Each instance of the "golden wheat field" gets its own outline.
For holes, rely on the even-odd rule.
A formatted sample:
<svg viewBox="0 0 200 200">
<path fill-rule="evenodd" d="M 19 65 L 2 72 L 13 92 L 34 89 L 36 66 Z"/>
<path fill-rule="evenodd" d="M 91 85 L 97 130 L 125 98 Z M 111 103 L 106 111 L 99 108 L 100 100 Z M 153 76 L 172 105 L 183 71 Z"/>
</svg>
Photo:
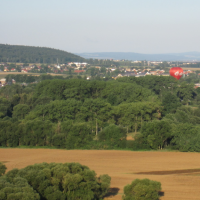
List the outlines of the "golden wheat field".
<svg viewBox="0 0 200 200">
<path fill-rule="evenodd" d="M 8 170 L 15 168 L 22 168 L 35 163 L 48 162 L 58 162 L 62 163 L 67 162 L 78 162 L 89 167 L 91 169 L 96 171 L 97 175 L 103 174 L 107 174 L 111 176 L 111 188 L 110 192 L 105 199 L 116 200 L 120 200 L 123 194 L 123 188 L 126 184 L 131 183 L 131 181 L 137 178 L 141 179 L 146 178 L 161 182 L 162 188 L 162 195 L 161 200 L 200 200 L 200 153 L 163 152 L 139 152 L 127 151 L 105 150 L 66 150 L 44 149 L 0 149 L 0 161 L 5 163 Z"/>
</svg>

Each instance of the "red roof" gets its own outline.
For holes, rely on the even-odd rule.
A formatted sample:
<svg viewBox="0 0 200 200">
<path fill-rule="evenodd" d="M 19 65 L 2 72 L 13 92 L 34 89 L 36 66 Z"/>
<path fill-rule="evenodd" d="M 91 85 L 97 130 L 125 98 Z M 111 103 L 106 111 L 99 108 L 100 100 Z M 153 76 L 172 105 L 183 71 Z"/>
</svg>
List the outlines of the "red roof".
<svg viewBox="0 0 200 200">
<path fill-rule="evenodd" d="M 74 70 L 75 73 L 78 73 L 85 72 L 85 70 Z"/>
</svg>

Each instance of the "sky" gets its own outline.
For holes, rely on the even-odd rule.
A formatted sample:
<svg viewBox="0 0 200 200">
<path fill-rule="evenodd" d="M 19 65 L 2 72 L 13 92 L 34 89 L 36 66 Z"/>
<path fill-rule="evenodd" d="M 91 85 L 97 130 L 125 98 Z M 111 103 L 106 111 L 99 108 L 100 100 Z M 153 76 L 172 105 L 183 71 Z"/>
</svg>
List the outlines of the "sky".
<svg viewBox="0 0 200 200">
<path fill-rule="evenodd" d="M 129 52 L 153 54 L 158 53 L 178 53 L 196 51 L 200 52 L 200 0 L 0 0 L 0 44 L 22 45 L 47 47 L 64 50 L 73 53 L 100 52 Z"/>
</svg>

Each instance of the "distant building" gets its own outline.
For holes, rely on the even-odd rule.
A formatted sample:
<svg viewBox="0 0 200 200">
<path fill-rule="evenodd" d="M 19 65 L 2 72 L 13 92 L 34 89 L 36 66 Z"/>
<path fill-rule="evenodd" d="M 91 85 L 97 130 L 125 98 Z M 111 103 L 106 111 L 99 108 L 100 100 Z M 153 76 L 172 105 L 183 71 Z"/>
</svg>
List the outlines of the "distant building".
<svg viewBox="0 0 200 200">
<path fill-rule="evenodd" d="M 196 83 L 194 87 L 196 88 L 200 87 L 200 83 Z"/>
<path fill-rule="evenodd" d="M 23 73 L 27 73 L 29 72 L 25 69 L 22 69 L 21 72 Z"/>
<path fill-rule="evenodd" d="M 89 64 L 87 63 L 82 63 L 76 62 L 72 62 L 67 64 L 70 66 L 72 66 L 72 64 L 76 65 L 78 67 L 85 67 L 85 66 Z"/>
<path fill-rule="evenodd" d="M 3 78 L 1 79 L 0 80 L 0 81 L 2 85 L 6 84 L 6 80 L 7 79 Z"/>
</svg>

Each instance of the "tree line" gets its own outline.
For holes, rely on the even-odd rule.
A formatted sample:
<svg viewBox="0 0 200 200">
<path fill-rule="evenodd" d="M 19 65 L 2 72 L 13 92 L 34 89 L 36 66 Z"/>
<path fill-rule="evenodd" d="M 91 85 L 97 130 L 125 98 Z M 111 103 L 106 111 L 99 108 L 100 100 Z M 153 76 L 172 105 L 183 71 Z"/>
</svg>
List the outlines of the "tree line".
<svg viewBox="0 0 200 200">
<path fill-rule="evenodd" d="M 164 148 L 177 149 L 181 151 L 199 151 L 200 134 L 199 129 L 200 114 L 199 103 L 200 95 L 193 85 L 186 82 L 179 82 L 171 77 L 165 77 L 149 76 L 138 78 L 132 77 L 120 78 L 116 80 L 107 81 L 99 80 L 93 80 L 89 81 L 81 79 L 53 79 L 49 76 L 37 84 L 31 84 L 25 87 L 17 84 L 13 85 L 8 85 L 0 89 L 0 122 L 1 126 L 0 135 L 0 146 L 8 147 L 25 146 L 45 146 L 57 148 L 76 149 L 124 149 L 126 148 L 135 150 L 140 149 L 162 149 Z M 128 133 L 135 133 L 135 141 L 127 141 L 126 138 Z"/>
</svg>

